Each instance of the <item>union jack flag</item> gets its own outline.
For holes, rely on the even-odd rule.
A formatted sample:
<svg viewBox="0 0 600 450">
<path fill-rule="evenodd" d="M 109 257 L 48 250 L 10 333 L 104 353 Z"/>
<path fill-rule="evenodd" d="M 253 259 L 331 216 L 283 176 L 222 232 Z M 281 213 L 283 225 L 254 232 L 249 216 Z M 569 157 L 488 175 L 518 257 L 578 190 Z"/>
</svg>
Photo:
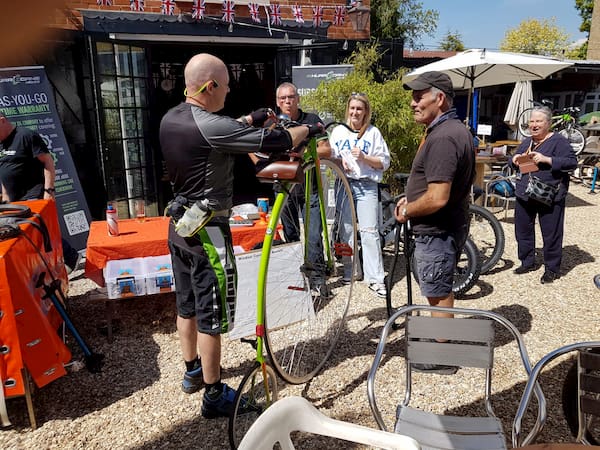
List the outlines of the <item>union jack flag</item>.
<svg viewBox="0 0 600 450">
<path fill-rule="evenodd" d="M 298 5 L 293 5 L 295 6 L 292 6 L 293 15 L 297 23 L 304 23 L 303 15 L 302 11 L 302 7 Z"/>
<path fill-rule="evenodd" d="M 130 9 L 133 11 L 138 11 L 143 12 L 144 10 L 144 0 L 130 0 Z"/>
<path fill-rule="evenodd" d="M 313 26 L 316 28 L 320 26 L 321 26 L 323 19 L 323 7 L 321 6 L 315 6 L 312 8 L 313 12 Z"/>
<path fill-rule="evenodd" d="M 279 4 L 271 4 L 270 7 L 271 21 L 271 25 L 282 25 L 281 13 L 280 6 Z"/>
<path fill-rule="evenodd" d="M 112 0 L 97 0 L 97 5 L 100 6 L 112 6 Z"/>
<path fill-rule="evenodd" d="M 174 15 L 174 9 L 175 7 L 174 0 L 161 0 L 161 13 L 163 14 L 170 15 Z"/>
<path fill-rule="evenodd" d="M 203 19 L 205 16 L 205 11 L 206 7 L 205 4 L 205 0 L 193 0 L 192 9 L 192 19 Z"/>
<path fill-rule="evenodd" d="M 249 3 L 248 5 L 250 16 L 253 22 L 257 23 L 261 23 L 261 20 L 259 16 L 259 5 L 256 3 Z"/>
<path fill-rule="evenodd" d="M 335 8 L 333 22 L 335 26 L 341 26 L 344 24 L 345 20 L 346 11 L 346 7 L 342 6 L 336 6 Z"/>
<path fill-rule="evenodd" d="M 232 23 L 234 22 L 235 14 L 235 4 L 234 0 L 224 0 L 223 2 L 223 6 L 222 10 L 223 12 L 222 21 Z"/>
</svg>

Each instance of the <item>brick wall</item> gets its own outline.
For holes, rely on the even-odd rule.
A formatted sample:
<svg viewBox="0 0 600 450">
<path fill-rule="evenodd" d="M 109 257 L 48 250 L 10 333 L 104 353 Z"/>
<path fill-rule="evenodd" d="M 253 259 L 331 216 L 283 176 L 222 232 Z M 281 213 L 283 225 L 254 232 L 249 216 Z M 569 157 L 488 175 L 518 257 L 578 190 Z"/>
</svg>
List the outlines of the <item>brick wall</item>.
<svg viewBox="0 0 600 450">
<path fill-rule="evenodd" d="M 312 7 L 316 5 L 323 5 L 323 20 L 331 23 L 328 30 L 328 39 L 368 39 L 370 32 L 370 22 L 364 32 L 357 32 L 353 30 L 350 18 L 346 14 L 344 26 L 333 26 L 334 6 L 347 4 L 344 0 L 329 0 L 326 4 L 318 0 L 310 0 L 292 1 L 284 0 L 277 2 L 281 5 L 282 19 L 287 20 L 293 20 L 291 5 L 301 5 L 304 19 L 306 23 L 312 23 Z M 82 27 L 81 15 L 77 9 L 95 9 L 130 12 L 130 0 L 112 0 L 112 6 L 98 6 L 96 0 L 65 0 L 66 7 L 58 11 L 53 17 L 49 18 L 49 25 L 60 28 L 71 29 L 77 29 Z M 222 3 L 210 3 L 206 2 L 206 15 L 220 18 L 222 14 Z M 161 0 L 145 0 L 145 13 L 161 13 Z M 192 1 L 175 1 L 175 14 L 186 13 L 191 13 Z M 236 18 L 249 18 L 247 5 L 236 4 L 235 9 Z M 266 18 L 262 5 L 260 9 L 261 25 L 266 26 Z M 369 6 L 371 0 L 365 0 L 364 5 Z"/>
</svg>

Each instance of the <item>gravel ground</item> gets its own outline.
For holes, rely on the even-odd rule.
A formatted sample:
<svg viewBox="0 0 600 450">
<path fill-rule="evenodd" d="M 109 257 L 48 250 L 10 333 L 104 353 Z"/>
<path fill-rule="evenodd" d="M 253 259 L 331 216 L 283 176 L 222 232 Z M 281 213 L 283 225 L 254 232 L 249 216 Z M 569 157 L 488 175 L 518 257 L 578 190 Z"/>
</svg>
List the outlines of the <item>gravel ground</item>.
<svg viewBox="0 0 600 450">
<path fill-rule="evenodd" d="M 0 449 L 84 449 L 227 448 L 227 421 L 223 419 L 208 421 L 200 416 L 201 393 L 186 395 L 179 389 L 183 368 L 175 328 L 174 295 L 158 295 L 117 303 L 118 329 L 112 344 L 99 332 L 105 315 L 105 304 L 94 292 L 95 285 L 77 271 L 71 281 L 68 304 L 70 313 L 80 332 L 94 350 L 106 355 L 106 364 L 101 374 L 92 374 L 85 370 L 74 371 L 45 387 L 35 391 L 34 400 L 39 429 L 30 430 L 24 399 L 20 398 L 8 400 L 8 408 L 13 427 L 0 431 Z M 566 219 L 562 278 L 550 285 L 541 285 L 539 281 L 544 269 L 516 277 L 511 271 L 518 265 L 511 210 L 507 219 L 500 213 L 507 239 L 503 260 L 492 272 L 481 277 L 478 283 L 457 306 L 492 310 L 503 314 L 517 326 L 524 336 L 531 358 L 535 362 L 552 349 L 571 342 L 598 339 L 600 332 L 597 310 L 600 293 L 593 285 L 592 278 L 600 269 L 596 259 L 600 252 L 599 227 L 597 223 L 599 197 L 587 194 L 588 188 L 573 184 L 568 200 Z M 376 428 L 369 408 L 366 391 L 366 378 L 386 316 L 384 303 L 359 282 L 356 287 L 347 323 L 335 353 L 322 373 L 308 384 L 299 386 L 282 386 L 282 396 L 303 395 L 328 416 Z M 414 401 L 437 411 L 463 414 L 481 406 L 479 390 L 472 394 L 477 375 L 461 369 L 458 389 L 439 383 L 439 378 L 425 379 L 426 389 L 414 392 Z M 549 404 L 549 419 L 539 442 L 564 442 L 572 440 L 561 411 L 560 392 L 563 377 L 570 364 L 565 358 L 552 363 L 541 379 Z M 496 410 L 508 432 L 526 379 L 521 371 L 499 369 L 494 384 Z M 377 391 L 380 408 L 389 422 L 393 420 L 394 408 L 400 397 L 403 369 L 400 358 L 391 354 L 378 375 Z M 224 338 L 223 380 L 236 387 L 254 357 L 251 346 Z M 496 352 L 499 364 L 517 367 L 511 356 L 515 349 L 499 335 Z M 406 285 L 401 268 L 392 296 L 402 304 L 406 295 Z M 349 448 L 348 444 L 316 441 L 306 448 Z M 82 354 L 70 338 L 68 342 L 77 360 Z M 435 382 L 436 394 L 431 401 L 425 400 Z M 425 302 L 415 289 L 415 303 Z M 391 253 L 386 253 L 386 265 L 391 262 Z"/>
</svg>

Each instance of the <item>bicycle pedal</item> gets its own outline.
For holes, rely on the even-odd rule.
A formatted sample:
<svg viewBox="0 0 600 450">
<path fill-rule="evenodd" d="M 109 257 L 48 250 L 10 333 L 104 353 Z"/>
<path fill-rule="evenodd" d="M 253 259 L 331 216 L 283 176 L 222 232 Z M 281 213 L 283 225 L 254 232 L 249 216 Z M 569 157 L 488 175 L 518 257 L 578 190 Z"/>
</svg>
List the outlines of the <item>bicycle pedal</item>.
<svg viewBox="0 0 600 450">
<path fill-rule="evenodd" d="M 352 248 L 346 243 L 340 243 L 336 242 L 335 244 L 334 242 L 334 251 L 336 256 L 352 256 L 353 254 Z"/>
</svg>

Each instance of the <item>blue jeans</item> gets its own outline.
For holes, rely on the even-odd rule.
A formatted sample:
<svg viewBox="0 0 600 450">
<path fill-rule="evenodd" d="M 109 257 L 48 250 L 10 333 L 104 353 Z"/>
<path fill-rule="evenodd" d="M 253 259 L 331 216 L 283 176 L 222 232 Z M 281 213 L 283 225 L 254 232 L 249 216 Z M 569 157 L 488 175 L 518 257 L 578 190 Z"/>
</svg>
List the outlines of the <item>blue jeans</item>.
<svg viewBox="0 0 600 450">
<path fill-rule="evenodd" d="M 364 276 L 364 281 L 368 283 L 383 283 L 385 277 L 378 224 L 379 203 L 378 200 L 378 183 L 369 179 L 364 179 L 358 180 L 348 179 L 353 194 L 353 198 L 357 213 L 358 229 L 360 235 L 362 251 L 362 269 Z M 346 237 L 352 237 L 348 228 L 349 220 L 348 214 L 343 214 L 344 229 L 346 227 Z M 354 246 L 350 239 L 348 239 L 350 246 Z"/>
</svg>

